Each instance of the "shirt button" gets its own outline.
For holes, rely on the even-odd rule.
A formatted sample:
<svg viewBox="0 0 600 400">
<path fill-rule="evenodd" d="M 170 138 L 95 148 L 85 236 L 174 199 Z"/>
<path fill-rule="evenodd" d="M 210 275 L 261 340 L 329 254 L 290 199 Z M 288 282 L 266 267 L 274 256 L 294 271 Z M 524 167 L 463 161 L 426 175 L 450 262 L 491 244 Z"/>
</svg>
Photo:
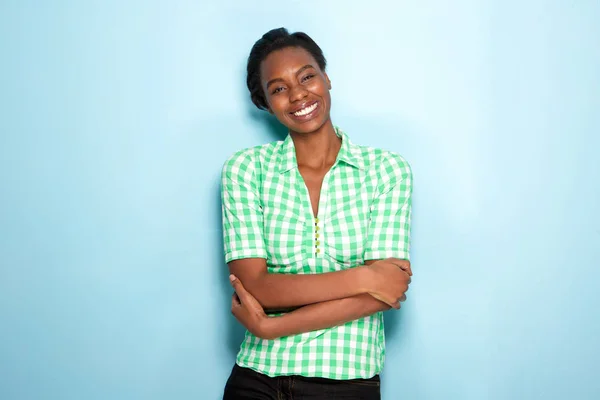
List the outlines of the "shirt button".
<svg viewBox="0 0 600 400">
<path fill-rule="evenodd" d="M 321 245 L 320 244 L 320 241 L 317 240 L 315 244 L 317 246 Z"/>
<path fill-rule="evenodd" d="M 319 238 L 320 235 L 318 234 L 320 233 L 316 233 L 315 236 L 317 238 Z"/>
<path fill-rule="evenodd" d="M 319 231 L 320 229 L 319 225 L 318 227 L 317 225 L 315 228 L 316 231 Z"/>
<path fill-rule="evenodd" d="M 319 222 L 319 218 L 317 216 L 315 219 L 315 223 L 318 223 Z"/>
<path fill-rule="evenodd" d="M 320 253 L 320 249 L 318 247 L 316 250 L 316 253 Z"/>
</svg>

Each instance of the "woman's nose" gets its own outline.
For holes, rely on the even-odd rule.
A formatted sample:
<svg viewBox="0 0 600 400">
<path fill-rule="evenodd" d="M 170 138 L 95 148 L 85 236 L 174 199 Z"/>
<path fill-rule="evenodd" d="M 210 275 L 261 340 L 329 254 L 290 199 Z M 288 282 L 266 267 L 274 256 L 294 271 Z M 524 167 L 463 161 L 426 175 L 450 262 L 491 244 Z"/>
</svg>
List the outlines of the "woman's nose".
<svg viewBox="0 0 600 400">
<path fill-rule="evenodd" d="M 300 85 L 297 85 L 294 87 L 289 91 L 290 95 L 290 102 L 294 102 L 302 99 L 307 96 L 308 92 L 304 87 Z"/>
</svg>

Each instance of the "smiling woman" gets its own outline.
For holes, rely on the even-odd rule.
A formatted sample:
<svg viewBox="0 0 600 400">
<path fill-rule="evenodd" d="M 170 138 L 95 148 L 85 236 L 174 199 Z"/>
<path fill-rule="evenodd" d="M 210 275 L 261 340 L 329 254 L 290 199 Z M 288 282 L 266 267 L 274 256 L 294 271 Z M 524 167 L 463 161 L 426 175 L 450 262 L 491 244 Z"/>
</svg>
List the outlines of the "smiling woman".
<svg viewBox="0 0 600 400">
<path fill-rule="evenodd" d="M 264 77 L 271 77 L 263 87 L 264 92 L 268 94 L 268 109 L 284 124 L 298 133 L 304 133 L 316 131 L 326 123 L 329 118 L 330 104 L 330 94 L 331 84 L 328 76 L 308 52 L 302 48 L 290 47 L 271 53 L 261 65 L 260 75 Z"/>
<path fill-rule="evenodd" d="M 306 33 L 293 33 L 281 28 L 270 31 L 254 44 L 248 60 L 247 82 L 253 104 L 273 114 L 290 132 L 285 140 L 239 151 L 225 162 L 222 175 L 222 199 L 225 260 L 229 265 L 233 288 L 232 313 L 248 330 L 225 388 L 224 399 L 270 399 L 310 397 L 316 399 L 329 399 L 339 396 L 349 399 L 380 399 L 379 374 L 383 367 L 385 345 L 382 311 L 400 308 L 412 276 L 409 260 L 412 174 L 409 164 L 400 156 L 388 151 L 353 144 L 346 133 L 332 123 L 330 116 L 331 100 L 331 82 L 325 70 L 326 60 L 320 47 Z"/>
</svg>

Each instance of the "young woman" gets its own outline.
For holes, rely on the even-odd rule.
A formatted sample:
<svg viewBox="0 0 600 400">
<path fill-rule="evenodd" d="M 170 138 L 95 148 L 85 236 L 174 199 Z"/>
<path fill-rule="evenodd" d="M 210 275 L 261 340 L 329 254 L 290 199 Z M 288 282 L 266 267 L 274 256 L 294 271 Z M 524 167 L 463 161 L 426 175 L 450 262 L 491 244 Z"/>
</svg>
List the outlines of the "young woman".
<svg viewBox="0 0 600 400">
<path fill-rule="evenodd" d="M 384 342 L 383 311 L 401 306 L 412 275 L 409 261 L 412 173 L 408 163 L 398 154 L 353 144 L 346 133 L 331 122 L 331 82 L 325 70 L 326 62 L 321 49 L 308 35 L 279 28 L 268 32 L 252 47 L 247 66 L 247 83 L 254 105 L 274 115 L 290 132 L 285 140 L 239 151 L 226 161 L 222 175 L 222 197 L 225 256 L 235 293 L 232 300 L 232 313 L 248 330 L 225 388 L 224 399 L 380 399 L 379 376 L 384 360 Z"/>
</svg>

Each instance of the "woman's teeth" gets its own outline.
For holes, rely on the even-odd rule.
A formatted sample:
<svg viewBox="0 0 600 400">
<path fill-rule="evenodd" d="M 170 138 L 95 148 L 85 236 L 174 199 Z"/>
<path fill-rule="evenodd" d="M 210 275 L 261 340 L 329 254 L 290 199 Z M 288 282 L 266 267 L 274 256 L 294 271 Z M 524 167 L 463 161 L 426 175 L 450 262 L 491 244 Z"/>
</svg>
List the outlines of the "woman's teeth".
<svg viewBox="0 0 600 400">
<path fill-rule="evenodd" d="M 314 103 L 314 104 L 308 107 L 306 107 L 298 111 L 293 113 L 296 116 L 303 116 L 308 114 L 316 109 L 317 105 L 317 103 Z"/>
</svg>

